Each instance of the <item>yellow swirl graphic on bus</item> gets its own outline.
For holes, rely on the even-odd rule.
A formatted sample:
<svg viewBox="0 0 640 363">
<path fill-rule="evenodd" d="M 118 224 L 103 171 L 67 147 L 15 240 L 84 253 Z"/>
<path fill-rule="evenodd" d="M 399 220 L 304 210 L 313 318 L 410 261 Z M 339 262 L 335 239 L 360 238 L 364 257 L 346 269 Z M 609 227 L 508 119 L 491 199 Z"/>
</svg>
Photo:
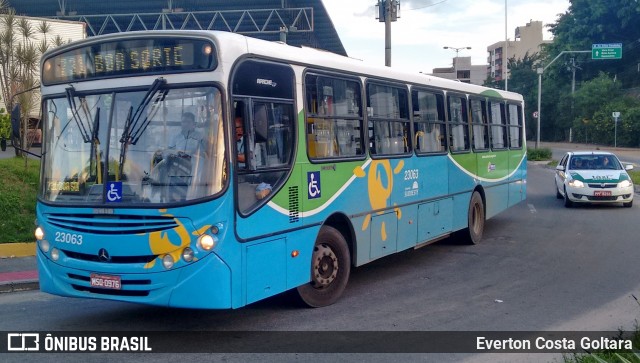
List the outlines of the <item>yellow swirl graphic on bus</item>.
<svg viewBox="0 0 640 363">
<path fill-rule="evenodd" d="M 173 261 L 179 261 L 181 254 L 183 248 L 189 246 L 191 238 L 187 229 L 177 218 L 173 218 L 177 225 L 177 226 L 170 230 L 166 231 L 149 232 L 149 246 L 152 253 L 159 257 L 168 254 L 173 258 Z M 154 267 L 157 258 L 147 264 L 143 267 L 147 269 Z M 177 235 L 177 239 L 173 236 Z M 179 244 L 174 243 L 179 241 Z"/>
<path fill-rule="evenodd" d="M 401 172 L 404 165 L 404 161 L 400 161 L 393 170 L 389 160 L 373 160 L 369 166 L 368 183 L 368 194 L 370 205 L 373 210 L 380 210 L 388 207 L 389 200 L 392 194 L 394 185 L 393 180 L 393 175 Z M 363 231 L 368 228 L 372 218 L 371 213 L 365 216 L 362 228 Z M 366 172 L 360 167 L 354 168 L 354 175 L 360 178 L 366 176 Z M 383 221 L 380 232 L 383 242 L 387 239 L 386 227 Z M 399 208 L 395 208 L 398 219 L 402 218 Z M 379 211 L 375 214 L 381 215 L 385 211 Z"/>
</svg>

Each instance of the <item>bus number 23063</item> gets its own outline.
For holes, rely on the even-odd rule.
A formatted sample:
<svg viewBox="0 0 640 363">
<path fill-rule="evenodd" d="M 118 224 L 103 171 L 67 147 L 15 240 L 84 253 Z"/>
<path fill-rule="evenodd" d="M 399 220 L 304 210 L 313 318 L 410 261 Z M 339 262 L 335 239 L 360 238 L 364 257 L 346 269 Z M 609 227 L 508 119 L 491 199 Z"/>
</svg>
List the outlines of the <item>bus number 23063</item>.
<svg viewBox="0 0 640 363">
<path fill-rule="evenodd" d="M 410 169 L 404 171 L 404 180 L 413 180 L 418 179 L 419 171 L 418 169 Z"/>
<path fill-rule="evenodd" d="M 68 243 L 77 245 L 81 245 L 83 242 L 83 236 L 79 234 L 75 234 L 62 232 L 56 232 L 55 235 L 55 241 L 57 242 Z"/>
</svg>

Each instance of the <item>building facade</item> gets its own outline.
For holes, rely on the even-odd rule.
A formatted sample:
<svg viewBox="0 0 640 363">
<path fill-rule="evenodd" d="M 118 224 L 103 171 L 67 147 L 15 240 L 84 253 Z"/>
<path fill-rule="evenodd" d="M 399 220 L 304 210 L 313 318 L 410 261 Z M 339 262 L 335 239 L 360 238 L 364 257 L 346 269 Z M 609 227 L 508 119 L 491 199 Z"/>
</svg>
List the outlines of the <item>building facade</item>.
<svg viewBox="0 0 640 363">
<path fill-rule="evenodd" d="M 461 82 L 479 85 L 483 85 L 483 84 L 487 77 L 487 68 L 485 64 L 481 65 L 472 65 L 471 61 L 471 57 L 453 57 L 453 67 L 435 68 L 433 69 L 431 75 L 447 79 L 458 80 Z"/>
<path fill-rule="evenodd" d="M 493 44 L 487 47 L 488 55 L 488 65 L 486 73 L 492 80 L 497 81 L 504 80 L 508 75 L 507 58 L 523 59 L 526 54 L 532 55 L 540 52 L 542 44 L 550 43 L 550 40 L 543 40 L 543 25 L 541 21 L 531 21 L 524 26 L 517 27 L 515 31 L 515 40 L 511 41 L 501 41 Z"/>
</svg>

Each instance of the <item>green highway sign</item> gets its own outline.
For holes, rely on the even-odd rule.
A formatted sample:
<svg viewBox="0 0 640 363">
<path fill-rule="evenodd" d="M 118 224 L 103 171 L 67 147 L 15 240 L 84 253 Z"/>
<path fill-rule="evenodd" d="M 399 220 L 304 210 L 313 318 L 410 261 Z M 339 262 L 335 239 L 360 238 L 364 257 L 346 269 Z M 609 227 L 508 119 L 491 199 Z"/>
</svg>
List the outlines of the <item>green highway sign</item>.
<svg viewBox="0 0 640 363">
<path fill-rule="evenodd" d="M 592 59 L 622 59 L 622 43 L 611 43 L 609 44 L 592 44 Z"/>
</svg>

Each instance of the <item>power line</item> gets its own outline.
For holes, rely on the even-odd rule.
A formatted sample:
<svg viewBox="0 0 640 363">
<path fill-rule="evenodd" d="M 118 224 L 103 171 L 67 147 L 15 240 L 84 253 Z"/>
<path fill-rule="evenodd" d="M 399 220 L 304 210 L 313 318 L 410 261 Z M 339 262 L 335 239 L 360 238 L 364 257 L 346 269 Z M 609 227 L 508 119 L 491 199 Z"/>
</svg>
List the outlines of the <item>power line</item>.
<svg viewBox="0 0 640 363">
<path fill-rule="evenodd" d="M 442 1 L 432 4 L 420 7 L 409 9 L 404 9 L 402 10 L 409 11 L 423 9 L 429 7 L 437 5 L 445 2 L 449 0 L 442 0 Z"/>
</svg>

